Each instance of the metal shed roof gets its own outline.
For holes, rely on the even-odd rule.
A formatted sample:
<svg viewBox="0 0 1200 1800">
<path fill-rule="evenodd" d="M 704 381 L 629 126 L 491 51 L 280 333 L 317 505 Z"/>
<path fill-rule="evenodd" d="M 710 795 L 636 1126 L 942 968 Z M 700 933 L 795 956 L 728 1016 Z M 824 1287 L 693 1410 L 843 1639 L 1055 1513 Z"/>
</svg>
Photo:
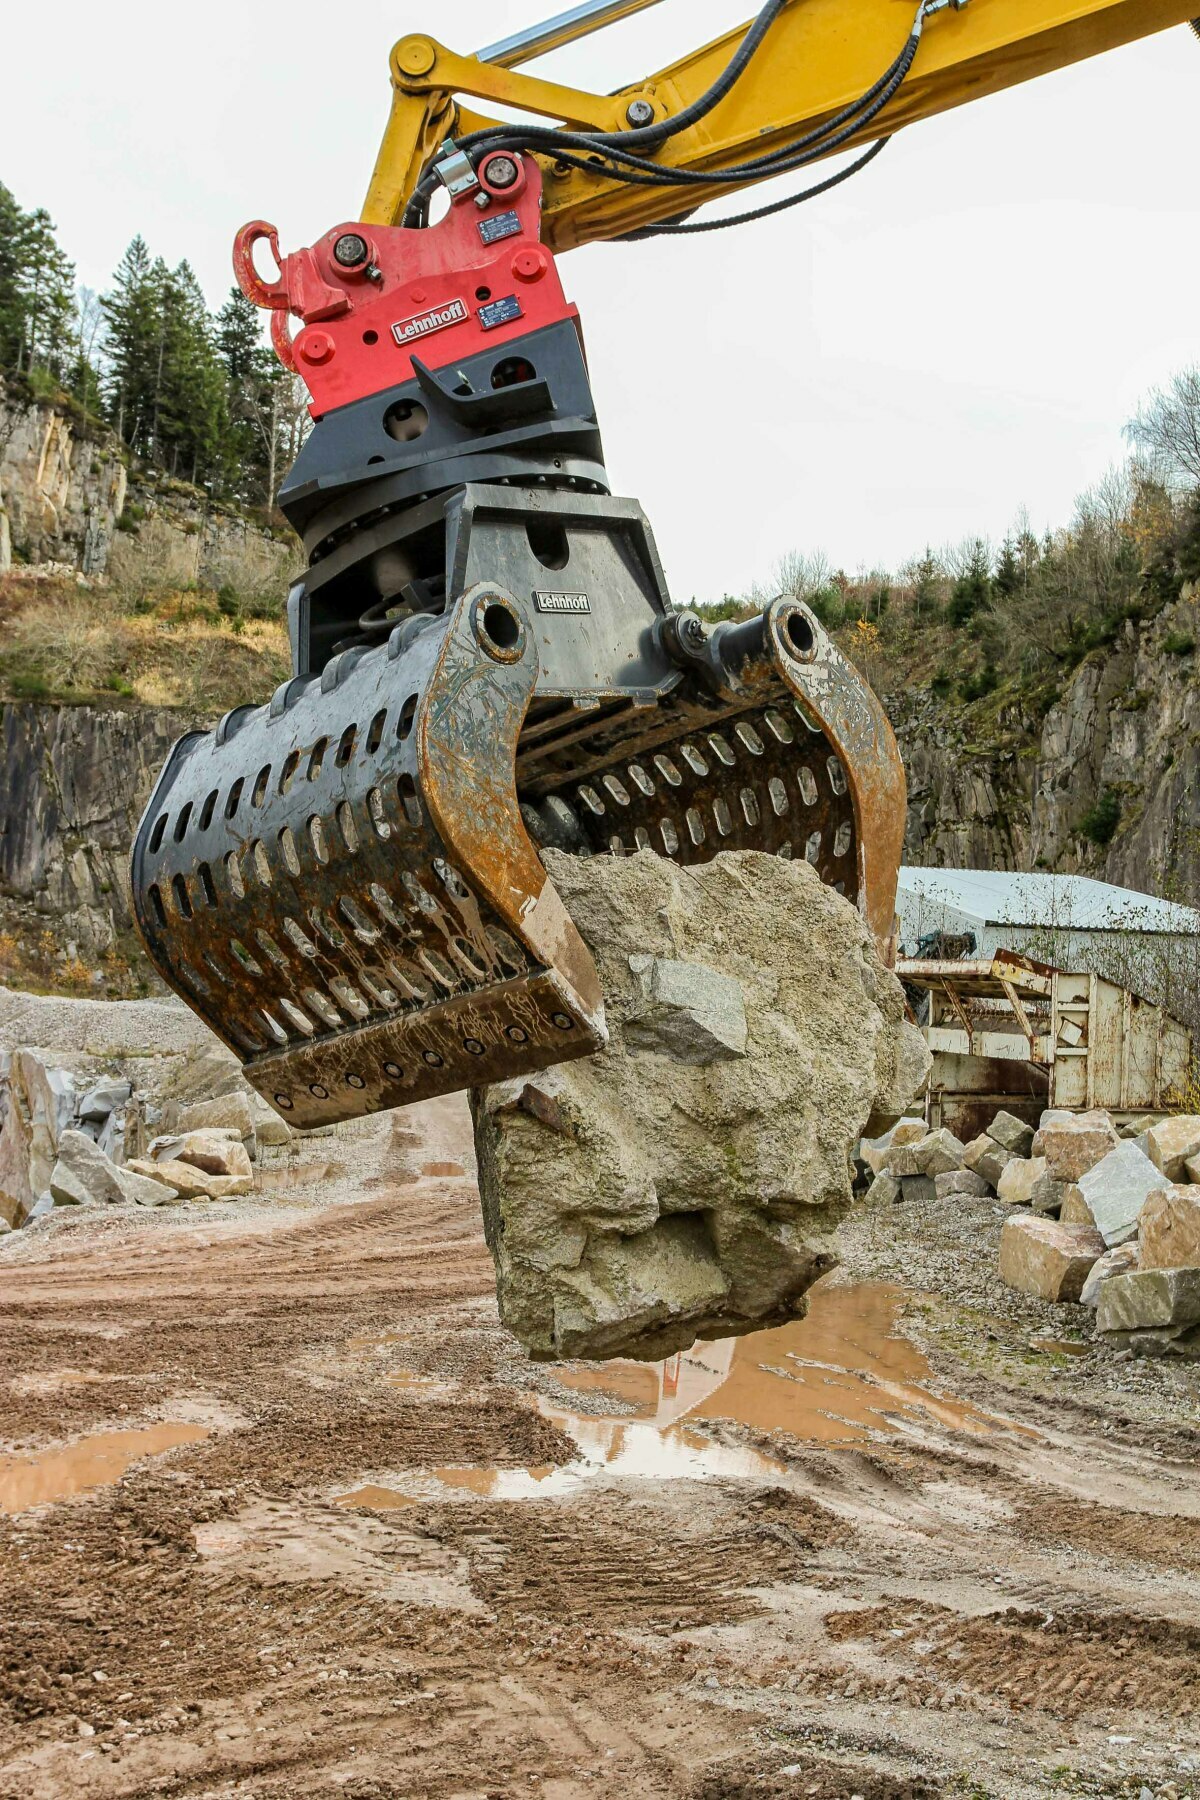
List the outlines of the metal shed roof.
<svg viewBox="0 0 1200 1800">
<path fill-rule="evenodd" d="M 1081 876 L 997 871 L 904 868 L 900 872 L 900 894 L 953 908 L 984 925 L 1048 927 L 1072 931 L 1130 931 L 1187 935 L 1200 935 L 1200 911 L 1136 891 Z"/>
</svg>

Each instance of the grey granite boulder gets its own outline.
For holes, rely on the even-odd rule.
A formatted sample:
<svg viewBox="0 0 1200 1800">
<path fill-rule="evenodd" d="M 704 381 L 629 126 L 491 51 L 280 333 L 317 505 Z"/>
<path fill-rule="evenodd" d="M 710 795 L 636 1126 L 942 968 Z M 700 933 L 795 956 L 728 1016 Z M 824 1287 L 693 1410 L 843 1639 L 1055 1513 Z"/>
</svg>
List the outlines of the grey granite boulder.
<svg viewBox="0 0 1200 1800">
<path fill-rule="evenodd" d="M 1200 1268 L 1139 1270 L 1113 1277 L 1102 1285 L 1099 1298 L 1097 1328 L 1102 1333 L 1200 1325 Z"/>
<path fill-rule="evenodd" d="M 1000 1111 L 987 1129 L 986 1135 L 1014 1156 L 1028 1159 L 1031 1155 L 1034 1137 L 1034 1128 L 1006 1111 Z"/>
<path fill-rule="evenodd" d="M 1140 1216 L 1149 1196 L 1167 1185 L 1164 1175 L 1134 1141 L 1125 1140 L 1079 1177 L 1077 1184 L 1095 1223 L 1110 1248 L 1127 1241 L 1136 1235 Z"/>
<path fill-rule="evenodd" d="M 863 920 L 803 862 L 740 851 L 686 869 L 650 853 L 582 859 L 547 850 L 545 861 L 564 903 L 596 959 L 604 991 L 610 1043 L 596 1055 L 471 1095 L 486 1234 L 495 1261 L 501 1318 L 534 1358 L 663 1357 L 699 1338 L 725 1337 L 803 1316 L 807 1289 L 837 1261 L 834 1229 L 850 1205 L 851 1155 L 872 1112 L 900 1114 L 929 1072 L 929 1052 L 905 1017 L 902 989 L 880 964 Z M 694 1000 L 692 1021 L 680 1034 L 660 1028 L 664 1002 L 687 994 Z M 743 1054 L 733 990 L 736 986 L 745 1011 Z M 703 1022 L 706 1060 L 697 1060 L 697 1017 Z"/>
</svg>

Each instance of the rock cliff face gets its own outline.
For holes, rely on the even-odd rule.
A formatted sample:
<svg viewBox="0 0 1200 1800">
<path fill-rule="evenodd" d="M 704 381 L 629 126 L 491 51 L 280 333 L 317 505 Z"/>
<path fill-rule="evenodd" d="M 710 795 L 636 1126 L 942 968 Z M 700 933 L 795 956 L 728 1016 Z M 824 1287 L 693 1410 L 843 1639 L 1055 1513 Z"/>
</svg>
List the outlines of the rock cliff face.
<svg viewBox="0 0 1200 1800">
<path fill-rule="evenodd" d="M 46 927 L 92 962 L 133 925 L 128 893 L 128 854 L 136 824 L 166 753 L 188 723 L 177 712 L 127 711 L 11 702 L 0 706 L 0 924 L 5 913 L 45 915 Z"/>
<path fill-rule="evenodd" d="M 910 797 L 906 861 L 931 866 L 1054 870 L 1087 873 L 1131 888 L 1200 902 L 1200 682 L 1196 652 L 1200 645 L 1200 593 L 1184 597 L 1141 626 L 1128 623 L 1116 645 L 1086 658 L 1042 721 L 1009 707 L 983 741 L 974 741 L 971 713 L 926 695 L 897 697 L 891 708 L 909 777 Z M 1120 812 L 1109 843 L 1094 843 L 1080 828 L 1087 816 L 1103 799 Z"/>
<path fill-rule="evenodd" d="M 117 522 L 125 509 L 128 471 L 110 434 L 86 434 L 66 413 L 51 405 L 21 405 L 7 402 L 0 383 L 0 574 L 12 564 L 14 545 L 28 562 L 68 562 L 87 574 L 105 573 Z"/>
<path fill-rule="evenodd" d="M 123 450 L 114 433 L 81 421 L 62 407 L 51 403 L 28 404 L 7 398 L 0 382 L 0 575 L 18 558 L 29 563 L 62 563 L 87 575 L 111 577 L 118 587 L 196 583 L 218 589 L 228 583 L 244 594 L 272 590 L 282 599 L 288 580 L 302 559 L 298 544 L 287 533 L 278 537 L 232 510 L 214 505 L 200 489 L 153 474 L 133 478 L 127 471 Z"/>
</svg>

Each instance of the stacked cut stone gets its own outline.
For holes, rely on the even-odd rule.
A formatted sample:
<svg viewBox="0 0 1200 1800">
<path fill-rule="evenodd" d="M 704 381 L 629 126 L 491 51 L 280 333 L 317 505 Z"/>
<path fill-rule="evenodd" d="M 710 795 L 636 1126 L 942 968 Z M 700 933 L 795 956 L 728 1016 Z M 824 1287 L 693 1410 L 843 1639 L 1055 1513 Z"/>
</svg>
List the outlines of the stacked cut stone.
<svg viewBox="0 0 1200 1800">
<path fill-rule="evenodd" d="M 994 1194 L 1011 1212 L 1000 1233 L 999 1274 L 1008 1286 L 1052 1302 L 1082 1304 L 1096 1310 L 1100 1337 L 1137 1354 L 1200 1357 L 1200 1116 L 1174 1116 L 1148 1123 L 1138 1136 L 1122 1136 L 1108 1112 L 1044 1111 L 1037 1128 L 1003 1111 L 984 1133 L 963 1146 L 948 1130 L 931 1131 L 920 1121 L 904 1120 L 884 1137 L 860 1143 L 859 1160 L 872 1179 L 867 1202 L 886 1204 Z"/>
<path fill-rule="evenodd" d="M 1054 1301 L 1077 1302 L 1096 1310 L 1100 1338 L 1138 1354 L 1200 1356 L 1200 1118 L 1185 1114 L 1150 1123 L 1137 1137 L 1122 1137 L 1107 1111 L 1080 1112 L 1045 1112 L 1027 1155 L 1006 1165 L 997 1188 L 999 1198 L 1015 1208 L 1002 1229 L 999 1262 L 1000 1276 L 1012 1287 Z"/>
</svg>

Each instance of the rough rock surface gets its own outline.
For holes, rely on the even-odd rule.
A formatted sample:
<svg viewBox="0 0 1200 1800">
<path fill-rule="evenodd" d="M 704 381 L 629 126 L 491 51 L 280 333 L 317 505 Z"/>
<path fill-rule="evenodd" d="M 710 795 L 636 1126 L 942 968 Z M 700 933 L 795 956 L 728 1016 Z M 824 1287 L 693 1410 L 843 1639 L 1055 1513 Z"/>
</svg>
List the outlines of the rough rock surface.
<svg viewBox="0 0 1200 1800">
<path fill-rule="evenodd" d="M 1075 1182 L 1118 1145 L 1120 1140 L 1107 1113 L 1095 1111 L 1077 1114 L 1054 1112 L 1044 1115 L 1033 1146 L 1033 1155 L 1046 1157 L 1049 1172 L 1061 1181 Z"/>
<path fill-rule="evenodd" d="M 255 1118 L 245 1093 L 235 1092 L 212 1099 L 182 1105 L 178 1102 L 171 1102 L 164 1109 L 163 1125 L 165 1131 L 183 1134 L 210 1129 L 233 1130 L 243 1141 L 256 1135 Z"/>
<path fill-rule="evenodd" d="M 1000 1111 L 987 1129 L 986 1135 L 1014 1156 L 1026 1158 L 1031 1157 L 1034 1134 L 1033 1127 L 1006 1111 Z"/>
<path fill-rule="evenodd" d="M 1081 1225 L 1091 1229 L 1095 1229 L 1095 1220 L 1080 1187 L 1073 1183 L 1054 1183 L 1060 1194 L 1059 1220 L 1065 1225 Z"/>
<path fill-rule="evenodd" d="M 1101 1235 L 1084 1227 L 1071 1227 L 1028 1214 L 1017 1214 L 1007 1220 L 1002 1230 L 999 1251 L 999 1273 L 1002 1280 L 1014 1289 L 1056 1302 L 1079 1302 L 1084 1282 L 1092 1268 L 1106 1250 Z"/>
<path fill-rule="evenodd" d="M 1097 1228 L 1110 1248 L 1127 1241 L 1136 1235 L 1140 1216 L 1149 1196 L 1163 1186 L 1164 1177 L 1134 1141 L 1124 1141 L 1081 1176 L 1077 1185 Z"/>
<path fill-rule="evenodd" d="M 892 1155 L 887 1166 L 892 1174 L 899 1178 L 924 1177 L 933 1178 L 939 1175 L 959 1171 L 963 1165 L 963 1145 L 948 1129 L 941 1129 L 897 1150 Z"/>
<path fill-rule="evenodd" d="M 1183 1115 L 1168 1118 L 1147 1130 L 1142 1141 L 1145 1152 L 1156 1168 L 1172 1182 L 1184 1182 L 1188 1179 L 1186 1162 L 1200 1154 L 1200 1117 Z"/>
<path fill-rule="evenodd" d="M 1144 1329 L 1189 1328 L 1200 1323 L 1200 1268 L 1143 1270 L 1114 1277 L 1103 1285 L 1098 1306 L 1097 1329 L 1103 1333 Z"/>
<path fill-rule="evenodd" d="M 877 1175 L 866 1192 L 865 1204 L 885 1206 L 898 1203 L 902 1197 L 902 1183 L 885 1171 Z"/>
<path fill-rule="evenodd" d="M 253 1182 L 250 1176 L 213 1174 L 190 1163 L 165 1158 L 161 1160 L 136 1160 L 129 1165 L 130 1171 L 152 1181 L 167 1185 L 185 1198 L 192 1199 L 226 1198 L 252 1191 Z"/>
<path fill-rule="evenodd" d="M 1013 1156 L 987 1135 L 981 1135 L 964 1147 L 963 1162 L 967 1169 L 980 1175 L 992 1189 L 998 1189 L 1000 1180 L 1006 1167 Z"/>
<path fill-rule="evenodd" d="M 148 1181 L 139 1171 L 116 1166 L 91 1138 L 81 1131 L 69 1129 L 62 1133 L 58 1146 L 58 1158 L 49 1183 L 51 1194 L 57 1204 L 117 1204 L 124 1202 L 158 1205 L 176 1197 L 175 1191 L 157 1181 Z"/>
<path fill-rule="evenodd" d="M 999 1199 L 1009 1205 L 1031 1205 L 1033 1191 L 1047 1172 L 1046 1160 L 1038 1158 L 1029 1159 L 1014 1155 L 1003 1171 L 997 1189 Z"/>
<path fill-rule="evenodd" d="M 190 1165 L 206 1173 L 218 1176 L 234 1176 L 248 1179 L 253 1175 L 249 1157 L 237 1129 L 210 1127 L 186 1132 L 181 1135 L 160 1137 L 150 1144 L 149 1153 L 151 1160 L 158 1162 L 169 1160 Z"/>
<path fill-rule="evenodd" d="M 533 1078 L 475 1092 L 473 1102 L 486 1232 L 496 1263 L 501 1317 L 535 1358 L 628 1356 L 659 1358 L 704 1337 L 728 1336 L 802 1315 L 807 1288 L 837 1261 L 833 1230 L 850 1205 L 850 1154 L 872 1111 L 900 1113 L 926 1076 L 930 1057 L 918 1033 L 905 1023 L 900 985 L 881 969 L 861 918 L 806 865 L 754 853 L 727 854 L 686 871 L 654 854 L 582 860 L 548 851 L 545 861 L 565 903 L 596 958 L 605 992 L 610 1041 L 605 1051 Z M 700 965 L 740 984 L 748 1027 L 745 1056 L 702 1063 L 675 1060 L 661 1035 L 654 1050 L 628 1044 L 625 1022 L 643 1014 L 645 957 Z"/>
<path fill-rule="evenodd" d="M 944 1173 L 935 1177 L 935 1191 L 939 1199 L 963 1196 L 974 1198 L 982 1198 L 990 1192 L 989 1184 L 982 1176 L 966 1168 Z"/>
<path fill-rule="evenodd" d="M 1172 1185 L 1160 1188 L 1147 1199 L 1138 1226 L 1141 1255 L 1141 1266 L 1145 1268 L 1179 1268 L 1200 1266 L 1200 1187 Z"/>
<path fill-rule="evenodd" d="M 887 1168 L 893 1153 L 906 1146 L 921 1141 L 927 1134 L 927 1128 L 922 1120 L 902 1120 L 890 1130 L 875 1139 L 863 1139 L 860 1148 L 860 1155 L 869 1168 L 878 1174 Z"/>
<path fill-rule="evenodd" d="M 1128 1273 L 1139 1268 L 1139 1253 L 1137 1244 L 1130 1242 L 1110 1250 L 1095 1263 L 1084 1284 L 1080 1297 L 1080 1304 L 1093 1309 L 1097 1308 L 1101 1289 L 1105 1282 L 1117 1275 Z"/>
</svg>

